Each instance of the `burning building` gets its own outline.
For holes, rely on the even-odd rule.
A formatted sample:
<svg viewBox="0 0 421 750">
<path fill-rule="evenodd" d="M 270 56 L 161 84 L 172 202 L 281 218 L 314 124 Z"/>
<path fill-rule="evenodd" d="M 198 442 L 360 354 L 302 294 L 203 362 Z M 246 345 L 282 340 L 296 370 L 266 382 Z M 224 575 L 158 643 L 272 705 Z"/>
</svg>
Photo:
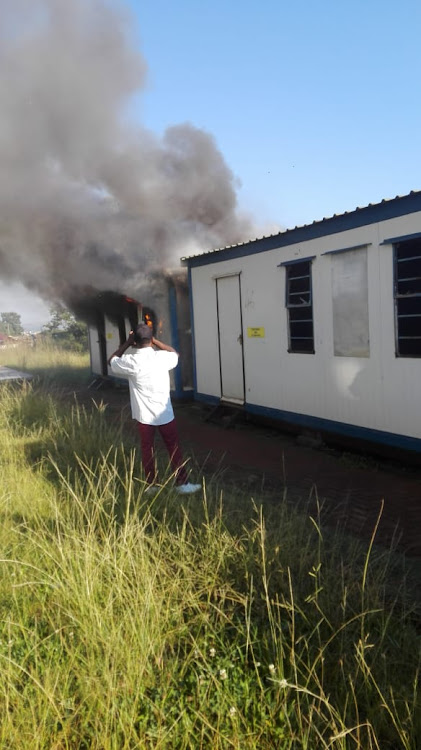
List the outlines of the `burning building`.
<svg viewBox="0 0 421 750">
<path fill-rule="evenodd" d="M 167 271 L 155 274 L 150 280 L 150 293 L 142 289 L 137 298 L 112 291 L 92 293 L 83 303 L 79 303 L 78 314 L 88 322 L 90 356 L 92 374 L 99 382 L 107 378 L 117 379 L 112 374 L 107 362 L 110 356 L 127 338 L 129 332 L 141 322 L 147 323 L 153 330 L 155 336 L 172 345 L 180 354 L 180 365 L 171 373 L 173 395 L 177 398 L 186 398 L 191 396 L 193 385 L 191 335 L 188 285 L 186 273 L 182 270 L 174 272 Z"/>
<path fill-rule="evenodd" d="M 226 163 L 212 135 L 188 123 L 173 125 L 158 136 L 145 128 L 135 115 L 128 117 L 128 111 L 145 86 L 147 65 L 133 37 L 133 23 L 124 2 L 73 0 L 0 0 L 1 28 L 0 100 L 2 115 L 0 146 L 0 278 L 5 282 L 18 281 L 50 303 L 63 304 L 89 325 L 93 374 L 108 377 L 107 358 L 137 321 L 149 315 L 156 333 L 182 353 L 175 377 L 174 392 L 182 394 L 192 385 L 188 295 L 184 271 L 171 272 L 183 254 L 245 239 L 251 230 L 249 219 L 237 211 L 237 179 Z"/>
</svg>

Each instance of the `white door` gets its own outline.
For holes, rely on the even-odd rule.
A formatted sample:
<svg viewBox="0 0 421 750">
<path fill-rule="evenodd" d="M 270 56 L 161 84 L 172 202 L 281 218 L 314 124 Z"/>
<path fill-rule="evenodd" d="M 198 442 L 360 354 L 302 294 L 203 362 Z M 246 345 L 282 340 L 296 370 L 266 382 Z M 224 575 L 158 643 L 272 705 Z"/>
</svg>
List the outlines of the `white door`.
<svg viewBox="0 0 421 750">
<path fill-rule="evenodd" d="M 221 385 L 221 398 L 234 403 L 244 403 L 244 372 L 243 349 L 243 333 L 242 329 L 240 275 L 234 275 L 216 279 L 220 363 Z"/>
</svg>

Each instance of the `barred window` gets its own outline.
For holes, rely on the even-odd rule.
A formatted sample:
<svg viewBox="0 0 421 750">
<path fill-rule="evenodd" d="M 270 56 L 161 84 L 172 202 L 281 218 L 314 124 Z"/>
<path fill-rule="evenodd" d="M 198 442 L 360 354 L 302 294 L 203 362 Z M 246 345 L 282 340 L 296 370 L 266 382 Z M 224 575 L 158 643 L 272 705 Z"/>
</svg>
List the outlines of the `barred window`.
<svg viewBox="0 0 421 750">
<path fill-rule="evenodd" d="M 303 261 L 285 264 L 286 268 L 286 305 L 288 313 L 289 352 L 306 353 L 314 353 L 313 311 L 311 273 L 311 260 Z"/>
<path fill-rule="evenodd" d="M 398 242 L 394 247 L 394 258 L 395 274 L 394 285 L 395 307 L 396 349 L 396 356 L 417 358 L 421 356 L 421 239 Z"/>
</svg>

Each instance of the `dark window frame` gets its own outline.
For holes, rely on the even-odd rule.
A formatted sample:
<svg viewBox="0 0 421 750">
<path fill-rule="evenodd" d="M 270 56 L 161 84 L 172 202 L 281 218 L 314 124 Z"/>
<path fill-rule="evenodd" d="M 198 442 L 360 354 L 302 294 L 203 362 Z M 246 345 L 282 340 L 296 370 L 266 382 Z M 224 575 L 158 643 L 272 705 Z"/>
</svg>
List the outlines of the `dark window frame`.
<svg viewBox="0 0 421 750">
<path fill-rule="evenodd" d="M 314 339 L 314 325 L 312 279 L 312 257 L 284 263 L 286 272 L 285 293 L 285 305 L 288 312 L 288 353 L 315 354 Z"/>
<path fill-rule="evenodd" d="M 409 238 L 393 243 L 394 281 L 395 347 L 395 357 L 406 358 L 421 358 L 421 238 Z M 415 327 L 418 321 L 419 327 Z"/>
</svg>

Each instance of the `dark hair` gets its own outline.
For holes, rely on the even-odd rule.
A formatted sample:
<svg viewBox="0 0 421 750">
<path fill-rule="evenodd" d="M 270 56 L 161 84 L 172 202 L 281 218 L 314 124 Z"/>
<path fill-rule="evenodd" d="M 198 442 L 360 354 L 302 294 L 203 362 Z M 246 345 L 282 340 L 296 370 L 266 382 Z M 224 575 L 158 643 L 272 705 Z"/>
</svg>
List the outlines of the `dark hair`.
<svg viewBox="0 0 421 750">
<path fill-rule="evenodd" d="M 140 344 L 151 341 L 153 337 L 153 331 L 151 327 L 144 323 L 140 323 L 137 327 L 134 334 L 134 339 L 135 343 Z"/>
</svg>

